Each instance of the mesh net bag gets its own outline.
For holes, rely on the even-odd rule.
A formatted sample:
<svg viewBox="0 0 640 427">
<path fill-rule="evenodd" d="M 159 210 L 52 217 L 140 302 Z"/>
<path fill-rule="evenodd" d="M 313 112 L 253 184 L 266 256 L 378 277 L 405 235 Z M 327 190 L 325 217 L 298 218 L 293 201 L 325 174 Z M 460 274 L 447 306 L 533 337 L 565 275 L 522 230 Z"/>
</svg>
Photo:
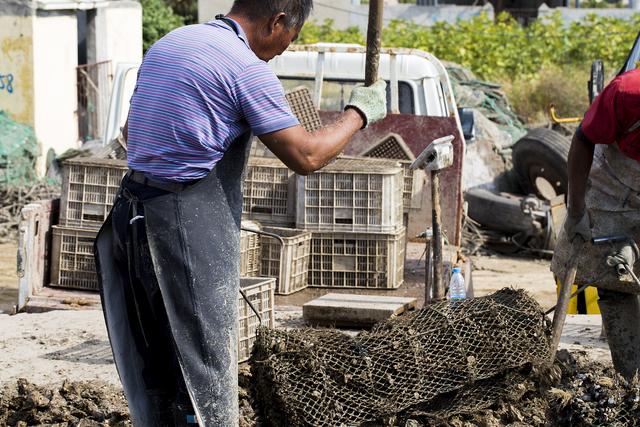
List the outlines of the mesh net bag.
<svg viewBox="0 0 640 427">
<path fill-rule="evenodd" d="M 37 180 L 37 176 L 35 170 L 35 164 L 39 149 L 35 134 L 31 127 L 18 123 L 13 120 L 4 112 L 0 111 L 0 186 L 13 185 L 22 185 L 30 183 Z"/>
<path fill-rule="evenodd" d="M 276 425 L 313 426 L 359 425 L 363 423 L 388 419 L 415 410 L 425 414 L 447 415 L 447 408 L 458 412 L 464 409 L 464 401 L 477 406 L 488 398 L 477 392 L 477 399 L 460 399 L 443 406 L 441 401 L 449 394 L 458 392 L 463 397 L 480 382 L 526 366 L 545 364 L 550 356 L 549 324 L 540 306 L 523 291 L 504 289 L 489 296 L 456 302 L 442 302 L 377 325 L 371 330 L 352 337 L 335 330 L 309 329 L 286 331 L 263 328 L 259 330 L 251 362 L 258 398 L 267 418 Z"/>
</svg>

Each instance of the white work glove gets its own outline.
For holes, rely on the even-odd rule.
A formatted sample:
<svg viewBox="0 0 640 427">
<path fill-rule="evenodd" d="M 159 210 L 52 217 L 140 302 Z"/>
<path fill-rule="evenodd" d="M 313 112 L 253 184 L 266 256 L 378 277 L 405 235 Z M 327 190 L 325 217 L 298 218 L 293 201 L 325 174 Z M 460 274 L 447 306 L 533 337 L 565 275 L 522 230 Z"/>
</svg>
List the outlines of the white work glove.
<svg viewBox="0 0 640 427">
<path fill-rule="evenodd" d="M 584 242 L 588 242 L 592 238 L 591 232 L 590 219 L 588 214 L 586 210 L 579 216 L 573 216 L 568 214 L 565 220 L 564 229 L 570 242 L 573 242 L 576 237 L 580 236 Z"/>
<path fill-rule="evenodd" d="M 352 90 L 350 99 L 344 109 L 352 108 L 359 112 L 362 117 L 364 122 L 363 129 L 372 124 L 382 119 L 386 116 L 387 112 L 386 82 L 383 80 L 379 80 L 371 86 L 367 87 L 363 86 L 357 86 Z"/>
<path fill-rule="evenodd" d="M 640 257 L 640 251 L 637 245 L 633 242 L 629 242 L 624 244 L 621 248 L 614 253 L 608 256 L 606 261 L 607 265 L 612 266 L 617 266 L 621 264 L 625 264 L 630 267 L 633 267 L 636 262 Z"/>
</svg>

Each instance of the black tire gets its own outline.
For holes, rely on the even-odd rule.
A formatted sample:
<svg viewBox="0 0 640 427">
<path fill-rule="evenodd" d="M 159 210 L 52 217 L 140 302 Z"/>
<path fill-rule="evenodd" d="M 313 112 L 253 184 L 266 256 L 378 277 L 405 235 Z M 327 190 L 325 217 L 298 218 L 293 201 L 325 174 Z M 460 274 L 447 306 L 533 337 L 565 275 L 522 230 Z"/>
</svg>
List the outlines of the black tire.
<svg viewBox="0 0 640 427">
<path fill-rule="evenodd" d="M 514 145 L 512 153 L 513 167 L 524 194 L 533 194 L 544 200 L 550 200 L 559 195 L 567 193 L 568 183 L 567 164 L 570 145 L 570 139 L 548 128 L 537 128 L 530 131 Z"/>
<path fill-rule="evenodd" d="M 521 207 L 521 197 L 501 195 L 485 189 L 479 188 L 472 188 L 465 193 L 465 199 L 468 204 L 468 216 L 483 226 L 489 229 L 510 233 L 515 233 L 523 231 L 530 232 L 534 230 L 533 219 L 529 216 L 523 213 Z"/>
</svg>

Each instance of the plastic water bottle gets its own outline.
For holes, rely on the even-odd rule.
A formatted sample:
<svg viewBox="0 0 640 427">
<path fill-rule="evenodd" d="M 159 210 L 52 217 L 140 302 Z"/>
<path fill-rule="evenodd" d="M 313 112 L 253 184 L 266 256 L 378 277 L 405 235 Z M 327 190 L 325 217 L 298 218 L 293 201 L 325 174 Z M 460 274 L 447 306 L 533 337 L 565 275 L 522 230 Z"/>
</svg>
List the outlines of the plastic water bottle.
<svg viewBox="0 0 640 427">
<path fill-rule="evenodd" d="M 453 269 L 449 285 L 449 300 L 461 300 L 466 298 L 466 290 L 464 277 L 462 276 L 460 268 L 456 267 Z"/>
</svg>

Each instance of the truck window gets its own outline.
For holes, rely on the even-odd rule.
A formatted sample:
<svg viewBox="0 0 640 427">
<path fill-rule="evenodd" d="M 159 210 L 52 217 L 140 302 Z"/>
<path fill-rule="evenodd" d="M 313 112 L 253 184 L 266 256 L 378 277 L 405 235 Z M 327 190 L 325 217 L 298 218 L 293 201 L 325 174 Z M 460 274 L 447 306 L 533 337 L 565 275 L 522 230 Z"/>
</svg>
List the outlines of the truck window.
<svg viewBox="0 0 640 427">
<path fill-rule="evenodd" d="M 344 109 L 344 105 L 348 102 L 352 89 L 358 84 L 363 84 L 359 81 L 350 81 L 334 80 L 324 79 L 320 109 L 330 111 L 340 111 Z M 415 114 L 414 96 L 412 88 L 408 83 L 399 81 L 399 105 L 400 113 L 405 114 Z M 301 86 L 305 86 L 313 93 L 315 84 L 313 79 L 307 79 L 280 77 L 280 80 L 286 92 Z M 387 85 L 387 101 L 389 108 L 391 103 L 390 96 L 390 87 Z"/>
</svg>

